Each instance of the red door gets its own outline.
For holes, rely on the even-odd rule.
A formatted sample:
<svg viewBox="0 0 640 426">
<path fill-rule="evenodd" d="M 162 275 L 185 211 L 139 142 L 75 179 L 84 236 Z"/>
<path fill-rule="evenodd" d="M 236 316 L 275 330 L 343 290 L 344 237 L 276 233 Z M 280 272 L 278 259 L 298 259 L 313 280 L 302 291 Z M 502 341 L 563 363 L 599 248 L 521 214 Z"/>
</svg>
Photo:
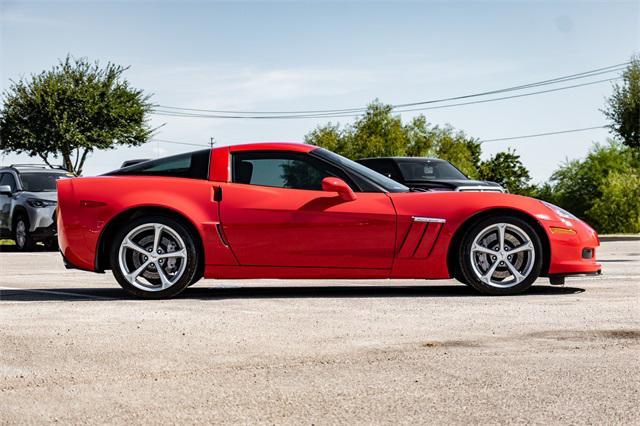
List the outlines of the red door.
<svg viewBox="0 0 640 426">
<path fill-rule="evenodd" d="M 225 236 L 241 265 L 386 269 L 391 268 L 394 254 L 396 223 L 396 214 L 390 198 L 385 193 L 357 193 L 357 200 L 345 201 L 334 193 L 312 190 L 303 190 L 230 183 L 222 185 L 222 200 L 220 204 L 220 217 Z"/>
</svg>

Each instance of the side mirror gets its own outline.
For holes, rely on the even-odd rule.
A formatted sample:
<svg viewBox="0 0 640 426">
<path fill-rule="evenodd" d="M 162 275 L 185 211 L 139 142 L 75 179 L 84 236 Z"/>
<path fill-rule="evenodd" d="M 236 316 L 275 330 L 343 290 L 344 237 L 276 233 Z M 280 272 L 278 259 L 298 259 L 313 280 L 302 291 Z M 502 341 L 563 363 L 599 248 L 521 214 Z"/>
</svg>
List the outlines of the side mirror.
<svg viewBox="0 0 640 426">
<path fill-rule="evenodd" d="M 0 195 L 10 195 L 13 193 L 10 186 L 8 185 L 0 185 Z"/>
<path fill-rule="evenodd" d="M 346 182 L 339 178 L 331 177 L 327 177 L 322 180 L 322 187 L 323 191 L 332 192 L 337 192 L 340 198 L 346 201 L 353 201 L 357 198 L 356 195 Z"/>
</svg>

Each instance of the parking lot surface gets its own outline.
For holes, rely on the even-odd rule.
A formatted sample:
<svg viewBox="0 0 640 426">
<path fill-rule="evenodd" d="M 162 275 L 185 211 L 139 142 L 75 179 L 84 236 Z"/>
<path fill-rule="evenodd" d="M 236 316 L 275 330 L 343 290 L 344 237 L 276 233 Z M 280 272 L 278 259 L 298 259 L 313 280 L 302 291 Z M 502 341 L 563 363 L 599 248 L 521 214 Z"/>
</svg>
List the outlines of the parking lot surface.
<svg viewBox="0 0 640 426">
<path fill-rule="evenodd" d="M 175 300 L 144 301 L 127 298 L 109 274 L 101 275 L 65 270 L 58 253 L 0 253 L 0 423 L 85 422 L 131 423 L 226 422 L 283 424 L 376 423 L 522 423 L 640 423 L 640 241 L 605 242 L 597 254 L 603 265 L 604 276 L 568 279 L 564 287 L 551 286 L 541 278 L 528 294 L 514 297 L 484 297 L 453 281 L 386 280 L 368 281 L 298 280 L 202 281 Z"/>
</svg>

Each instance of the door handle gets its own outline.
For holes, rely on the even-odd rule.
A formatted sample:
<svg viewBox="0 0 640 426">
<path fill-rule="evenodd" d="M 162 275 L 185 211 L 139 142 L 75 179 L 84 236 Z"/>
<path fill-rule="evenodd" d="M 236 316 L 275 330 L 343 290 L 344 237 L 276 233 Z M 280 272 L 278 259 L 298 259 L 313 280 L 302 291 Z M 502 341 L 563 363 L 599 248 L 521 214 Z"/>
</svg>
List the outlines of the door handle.
<svg viewBox="0 0 640 426">
<path fill-rule="evenodd" d="M 213 201 L 218 202 L 222 201 L 222 188 L 220 187 L 214 187 Z"/>
</svg>

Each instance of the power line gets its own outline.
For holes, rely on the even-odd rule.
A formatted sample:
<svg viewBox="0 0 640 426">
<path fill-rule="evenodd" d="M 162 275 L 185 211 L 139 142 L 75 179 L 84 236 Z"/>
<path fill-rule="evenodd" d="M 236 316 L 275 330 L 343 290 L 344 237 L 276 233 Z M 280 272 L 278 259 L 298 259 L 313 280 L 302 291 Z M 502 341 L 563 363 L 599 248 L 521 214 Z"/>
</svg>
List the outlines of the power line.
<svg viewBox="0 0 640 426">
<path fill-rule="evenodd" d="M 565 90 L 607 82 L 615 81 L 621 77 L 598 80 L 585 83 L 538 91 L 515 95 L 494 98 L 483 100 L 465 102 L 445 105 L 421 108 L 399 110 L 396 112 L 401 112 L 420 111 L 438 109 L 483 103 L 531 96 L 534 95 L 549 93 Z"/>
<path fill-rule="evenodd" d="M 204 147 L 209 147 L 209 145 L 204 144 L 200 144 L 185 142 L 168 140 L 153 138 L 147 141 L 148 142 L 154 142 L 167 143 L 172 144 L 189 146 Z"/>
<path fill-rule="evenodd" d="M 553 135 L 563 134 L 567 133 L 580 132 L 598 129 L 604 129 L 610 126 L 604 125 L 600 125 L 602 126 L 597 126 L 582 128 L 566 130 L 557 131 L 541 133 L 509 137 L 489 139 L 480 140 L 479 143 L 502 141 L 531 138 Z"/>
<path fill-rule="evenodd" d="M 297 115 L 258 116 L 206 114 L 182 112 L 176 112 L 164 110 L 154 110 L 153 114 L 161 116 L 198 118 L 227 119 L 250 119 L 259 120 L 284 119 L 332 118 L 358 117 L 362 114 L 343 114 L 337 113 L 333 114 L 327 113 L 317 114 Z M 567 86 L 525 93 L 494 98 L 443 105 L 429 106 L 416 108 L 398 109 L 394 112 L 404 112 L 421 111 L 447 108 L 491 102 L 531 96 L 535 95 L 560 91 L 606 82 L 610 82 L 618 79 L 621 77 L 615 77 Z"/>
<path fill-rule="evenodd" d="M 392 105 L 394 109 L 399 108 L 430 104 L 485 96 L 537 87 L 591 77 L 608 73 L 621 71 L 629 62 L 622 63 L 578 73 L 511 87 L 464 95 L 430 100 Z M 156 105 L 156 107 L 166 110 L 175 110 L 174 113 L 178 114 L 180 113 L 175 111 L 185 111 L 226 115 L 267 115 L 303 115 L 306 119 L 308 114 L 315 116 L 317 115 L 351 113 L 365 111 L 366 107 L 339 109 L 313 110 L 283 111 L 244 111 L 224 110 L 202 109 Z M 164 113 L 169 113 L 172 111 L 164 111 Z M 239 118 L 234 116 L 228 118 Z M 224 118 L 216 116 L 215 118 Z"/>
<path fill-rule="evenodd" d="M 554 135 L 578 132 L 581 132 L 599 129 L 604 129 L 610 127 L 607 125 L 602 125 L 598 126 L 588 127 L 582 128 L 556 131 L 533 134 L 499 138 L 487 139 L 477 141 L 482 144 L 482 143 L 513 140 L 523 139 Z M 169 140 L 152 138 L 147 142 L 156 142 L 199 147 L 208 147 L 208 145 Z"/>
</svg>

